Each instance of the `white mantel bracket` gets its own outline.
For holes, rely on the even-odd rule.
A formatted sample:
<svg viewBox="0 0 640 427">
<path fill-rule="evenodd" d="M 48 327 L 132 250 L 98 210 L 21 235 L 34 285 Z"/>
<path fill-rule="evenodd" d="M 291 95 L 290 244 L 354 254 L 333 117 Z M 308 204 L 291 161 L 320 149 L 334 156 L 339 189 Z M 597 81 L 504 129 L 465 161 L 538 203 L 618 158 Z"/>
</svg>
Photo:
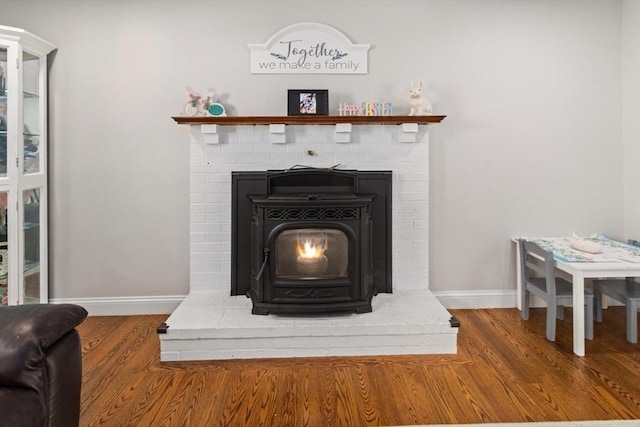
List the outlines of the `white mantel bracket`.
<svg viewBox="0 0 640 427">
<path fill-rule="evenodd" d="M 191 139 L 199 143 L 208 144 L 220 144 L 220 135 L 217 124 L 204 124 L 200 125 L 194 125 L 190 126 L 190 135 Z"/>
<path fill-rule="evenodd" d="M 218 129 L 218 125 L 214 124 L 209 124 L 207 125 L 201 125 L 201 132 L 203 135 L 204 142 L 207 144 L 219 144 L 220 142 Z"/>
<path fill-rule="evenodd" d="M 419 127 L 417 123 L 402 123 L 399 127 L 398 137 L 400 142 L 416 142 L 418 133 Z"/>
<path fill-rule="evenodd" d="M 270 142 L 273 144 L 282 144 L 286 143 L 286 124 L 270 124 L 269 126 Z"/>
<path fill-rule="evenodd" d="M 351 138 L 352 124 L 350 123 L 337 123 L 335 126 L 335 143 L 351 143 Z"/>
</svg>

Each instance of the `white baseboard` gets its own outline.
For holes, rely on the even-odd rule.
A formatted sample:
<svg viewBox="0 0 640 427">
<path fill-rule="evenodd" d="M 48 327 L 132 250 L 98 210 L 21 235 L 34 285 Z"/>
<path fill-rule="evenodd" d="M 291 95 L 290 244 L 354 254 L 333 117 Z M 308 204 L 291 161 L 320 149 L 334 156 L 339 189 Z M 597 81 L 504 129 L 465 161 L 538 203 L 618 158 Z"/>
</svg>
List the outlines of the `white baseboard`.
<svg viewBox="0 0 640 427">
<path fill-rule="evenodd" d="M 433 293 L 444 306 L 449 309 L 470 309 L 493 308 L 515 308 L 517 305 L 517 294 L 515 290 L 502 290 L 474 291 L 470 290 L 468 291 L 433 291 Z"/>
<path fill-rule="evenodd" d="M 181 295 L 172 295 L 168 296 L 114 297 L 80 298 L 52 298 L 49 303 L 56 304 L 68 303 L 79 305 L 85 308 L 91 316 L 139 315 L 150 314 L 171 314 L 186 297 Z M 516 291 L 438 291 L 432 292 L 446 308 L 456 309 L 491 308 L 511 308 L 516 307 Z"/>
<path fill-rule="evenodd" d="M 495 308 L 517 308 L 517 292 L 514 290 L 494 290 L 492 291 L 433 291 L 434 295 L 446 309 L 472 309 Z M 530 307 L 546 307 L 546 303 L 534 295 L 531 295 Z M 603 300 L 603 308 L 610 306 L 619 306 L 623 304 L 605 296 Z"/>
<path fill-rule="evenodd" d="M 53 304 L 59 304 L 66 303 L 75 304 L 83 307 L 88 311 L 90 316 L 140 315 L 151 314 L 171 314 L 186 297 L 182 295 L 171 295 L 169 296 L 151 296 L 129 297 L 80 298 L 59 298 L 51 299 L 49 302 Z"/>
<path fill-rule="evenodd" d="M 159 314 L 171 314 L 186 297 L 182 295 L 172 295 L 168 296 L 124 297 L 89 298 L 59 298 L 49 300 L 52 304 L 70 303 L 82 306 L 93 316 L 130 315 Z M 516 308 L 517 294 L 515 290 L 490 290 L 488 291 L 434 291 L 433 293 L 443 306 L 448 309 Z M 531 307 L 544 307 L 544 303 L 536 298 L 532 298 Z M 620 305 L 614 301 L 609 301 L 609 305 Z"/>
</svg>

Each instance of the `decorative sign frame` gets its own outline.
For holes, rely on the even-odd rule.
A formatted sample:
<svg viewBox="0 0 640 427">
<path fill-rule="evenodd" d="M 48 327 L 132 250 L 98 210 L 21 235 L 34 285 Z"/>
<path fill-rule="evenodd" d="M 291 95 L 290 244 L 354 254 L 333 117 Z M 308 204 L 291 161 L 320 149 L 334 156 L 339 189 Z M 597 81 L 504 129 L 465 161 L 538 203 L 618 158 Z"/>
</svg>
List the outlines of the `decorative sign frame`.
<svg viewBox="0 0 640 427">
<path fill-rule="evenodd" d="M 348 37 L 338 30 L 326 24 L 309 22 L 290 25 L 280 30 L 270 37 L 265 44 L 247 44 L 250 51 L 250 69 L 252 74 L 368 74 L 368 52 L 370 48 L 370 44 L 354 44 Z"/>
</svg>

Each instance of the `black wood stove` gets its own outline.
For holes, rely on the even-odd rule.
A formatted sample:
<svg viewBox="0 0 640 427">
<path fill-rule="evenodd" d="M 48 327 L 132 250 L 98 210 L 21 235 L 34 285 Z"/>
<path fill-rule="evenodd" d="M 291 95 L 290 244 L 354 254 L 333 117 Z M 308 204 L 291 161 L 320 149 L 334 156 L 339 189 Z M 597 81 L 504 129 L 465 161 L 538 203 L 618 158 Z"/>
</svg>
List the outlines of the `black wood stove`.
<svg viewBox="0 0 640 427">
<path fill-rule="evenodd" d="M 371 312 L 371 299 L 378 291 L 391 292 L 391 250 L 390 231 L 391 209 L 391 172 L 364 172 L 329 169 L 303 168 L 274 171 L 233 173 L 232 294 L 245 293 L 253 302 L 252 314 L 311 314 L 348 311 L 359 313 Z"/>
</svg>

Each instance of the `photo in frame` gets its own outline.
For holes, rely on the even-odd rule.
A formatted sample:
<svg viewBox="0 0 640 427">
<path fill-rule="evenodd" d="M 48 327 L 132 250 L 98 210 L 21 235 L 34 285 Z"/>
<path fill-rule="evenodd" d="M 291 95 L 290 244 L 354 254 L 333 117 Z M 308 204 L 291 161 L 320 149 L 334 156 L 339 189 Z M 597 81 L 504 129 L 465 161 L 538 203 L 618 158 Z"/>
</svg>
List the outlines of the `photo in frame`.
<svg viewBox="0 0 640 427">
<path fill-rule="evenodd" d="M 299 89 L 291 90 L 288 90 L 288 116 L 309 115 L 328 115 L 328 90 L 322 89 Z"/>
</svg>

